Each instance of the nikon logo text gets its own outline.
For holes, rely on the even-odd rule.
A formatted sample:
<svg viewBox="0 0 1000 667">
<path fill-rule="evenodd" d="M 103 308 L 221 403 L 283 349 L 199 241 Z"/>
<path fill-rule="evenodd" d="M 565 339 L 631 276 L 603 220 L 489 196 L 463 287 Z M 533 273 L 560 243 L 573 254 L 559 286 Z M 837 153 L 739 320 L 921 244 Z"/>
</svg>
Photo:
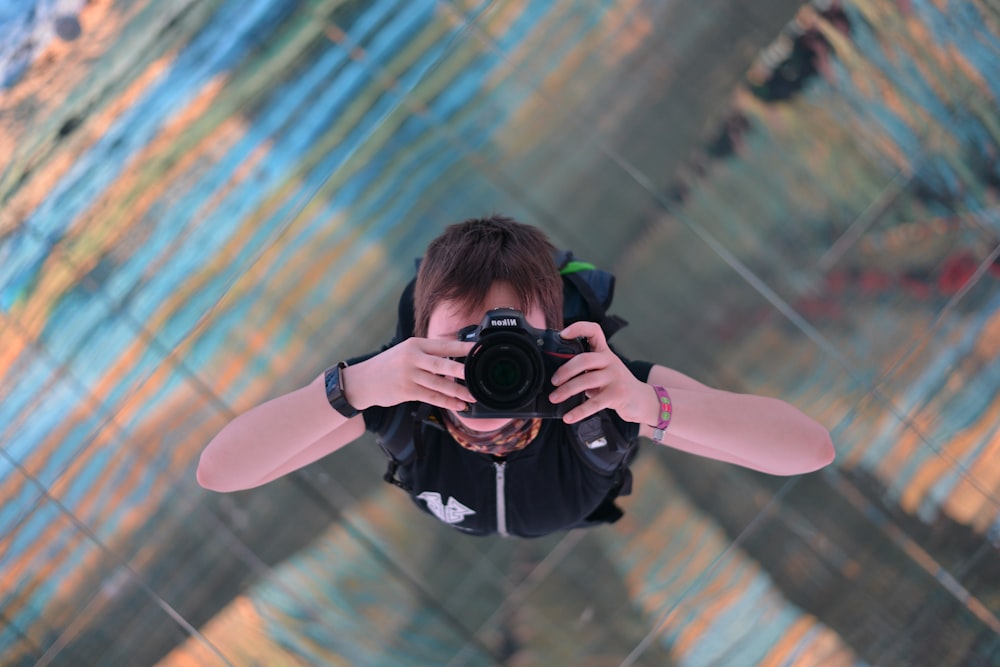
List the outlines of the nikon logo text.
<svg viewBox="0 0 1000 667">
<path fill-rule="evenodd" d="M 517 320 L 513 318 L 505 318 L 501 319 L 492 319 L 490 323 L 490 327 L 512 327 L 517 326 Z"/>
</svg>

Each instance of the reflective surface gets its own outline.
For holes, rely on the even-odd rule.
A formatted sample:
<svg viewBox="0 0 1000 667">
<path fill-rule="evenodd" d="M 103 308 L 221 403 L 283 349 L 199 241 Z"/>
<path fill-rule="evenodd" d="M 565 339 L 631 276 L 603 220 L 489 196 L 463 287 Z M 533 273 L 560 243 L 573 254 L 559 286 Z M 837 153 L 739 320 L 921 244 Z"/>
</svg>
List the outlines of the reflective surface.
<svg viewBox="0 0 1000 667">
<path fill-rule="evenodd" d="M 1000 194 L 1000 8 L 994 0 L 755 2 L 347 2 L 341 1 L 0 2 L 0 654 L 5 665 L 992 665 L 1000 663 Z M 635 490 L 615 526 L 530 541 L 468 538 L 424 515 L 381 479 L 385 464 L 370 439 L 260 489 L 222 496 L 198 488 L 193 469 L 203 446 L 235 413 L 307 382 L 331 362 L 381 345 L 394 328 L 396 298 L 424 247 L 448 223 L 497 211 L 540 225 L 559 245 L 618 274 L 615 311 L 632 322 L 615 340 L 628 355 L 666 363 L 717 387 L 784 397 L 831 429 L 839 457 L 831 469 L 801 478 L 775 478 L 649 446 L 635 465 Z"/>
</svg>

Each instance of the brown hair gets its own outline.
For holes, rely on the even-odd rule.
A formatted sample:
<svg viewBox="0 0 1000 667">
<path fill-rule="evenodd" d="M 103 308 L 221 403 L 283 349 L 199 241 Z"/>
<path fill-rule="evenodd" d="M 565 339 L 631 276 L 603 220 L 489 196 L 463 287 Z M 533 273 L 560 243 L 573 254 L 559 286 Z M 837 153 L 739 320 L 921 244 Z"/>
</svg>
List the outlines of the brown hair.
<svg viewBox="0 0 1000 667">
<path fill-rule="evenodd" d="M 493 283 L 504 282 L 511 286 L 526 310 L 538 305 L 544 313 L 547 328 L 562 328 L 562 281 L 554 261 L 555 248 L 540 230 L 507 217 L 495 215 L 490 217 L 474 219 L 451 225 L 430 244 L 420 265 L 414 293 L 415 321 L 414 335 L 426 336 L 432 311 L 442 300 L 457 300 L 470 310 L 482 305 Z"/>
</svg>

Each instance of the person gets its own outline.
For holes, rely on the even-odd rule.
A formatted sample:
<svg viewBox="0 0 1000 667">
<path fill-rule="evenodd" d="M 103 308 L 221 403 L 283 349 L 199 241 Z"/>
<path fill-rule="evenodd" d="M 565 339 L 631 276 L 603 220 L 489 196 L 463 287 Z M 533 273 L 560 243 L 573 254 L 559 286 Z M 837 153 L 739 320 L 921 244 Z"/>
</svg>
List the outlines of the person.
<svg viewBox="0 0 1000 667">
<path fill-rule="evenodd" d="M 306 386 L 252 408 L 228 423 L 204 449 L 197 470 L 197 480 L 205 489 L 228 492 L 260 486 L 329 455 L 371 430 L 380 439 L 401 437 L 408 447 L 391 451 L 400 485 L 420 508 L 463 532 L 528 537 L 615 521 L 622 513 L 614 501 L 630 491 L 629 465 L 640 437 L 689 453 L 780 476 L 812 472 L 834 461 L 834 450 L 827 429 L 781 399 L 716 390 L 664 365 L 625 359 L 610 347 L 599 324 L 580 320 L 563 329 L 563 287 L 550 241 L 539 229 L 499 215 L 452 224 L 430 244 L 420 264 L 413 293 L 413 335 L 401 335 L 377 352 L 335 364 Z M 465 359 L 477 343 L 459 336 L 482 322 L 484 313 L 497 308 L 515 308 L 535 330 L 560 330 L 557 340 L 586 340 L 586 351 L 573 353 L 552 372 L 547 398 L 553 406 L 574 405 L 559 417 L 540 418 L 469 414 L 477 400 L 465 380 Z"/>
</svg>

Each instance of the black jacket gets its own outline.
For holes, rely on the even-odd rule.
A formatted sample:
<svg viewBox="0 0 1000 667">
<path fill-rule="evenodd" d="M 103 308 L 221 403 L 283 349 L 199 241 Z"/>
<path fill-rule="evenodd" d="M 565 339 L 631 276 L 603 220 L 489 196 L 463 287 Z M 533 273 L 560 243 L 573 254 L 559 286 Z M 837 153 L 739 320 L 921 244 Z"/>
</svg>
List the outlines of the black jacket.
<svg viewBox="0 0 1000 667">
<path fill-rule="evenodd" d="M 400 464 L 396 472 L 400 485 L 408 491 L 417 506 L 459 530 L 476 535 L 496 534 L 535 538 L 560 530 L 616 521 L 623 513 L 613 504 L 616 497 L 630 493 L 631 476 L 627 468 L 636 451 L 639 425 L 623 422 L 614 413 L 606 412 L 571 427 L 558 420 L 545 420 L 536 439 L 525 448 L 502 458 L 467 450 L 454 441 L 441 424 L 436 411 L 420 422 L 411 417 L 418 403 L 387 408 L 371 408 L 363 412 L 367 429 L 382 437 L 391 427 L 408 429 L 410 446 L 396 457 Z M 422 428 L 420 448 L 412 447 L 412 434 L 416 428 Z"/>
</svg>

